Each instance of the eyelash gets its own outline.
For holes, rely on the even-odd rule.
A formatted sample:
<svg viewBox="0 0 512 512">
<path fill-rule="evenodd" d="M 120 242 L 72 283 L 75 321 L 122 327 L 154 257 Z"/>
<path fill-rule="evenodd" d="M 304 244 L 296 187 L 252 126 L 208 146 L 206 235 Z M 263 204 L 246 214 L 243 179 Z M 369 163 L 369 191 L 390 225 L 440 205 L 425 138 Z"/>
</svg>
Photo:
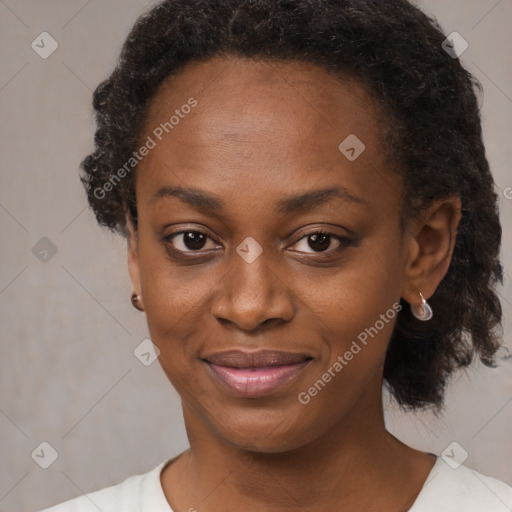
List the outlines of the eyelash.
<svg viewBox="0 0 512 512">
<path fill-rule="evenodd" d="M 194 228 L 175 232 L 164 237 L 162 241 L 170 256 L 175 259 L 191 259 L 201 255 L 201 250 L 193 251 L 194 250 L 184 251 L 175 248 L 172 243 L 172 238 L 189 233 L 200 234 L 211 240 L 211 237 L 205 232 L 200 229 Z M 314 235 L 325 235 L 335 239 L 339 242 L 339 246 L 335 249 L 316 253 L 314 252 L 310 253 L 298 251 L 301 255 L 316 255 L 316 259 L 335 255 L 339 253 L 348 246 L 355 244 L 355 241 L 347 237 L 330 232 L 326 230 L 318 230 L 316 231 L 312 231 L 305 234 L 292 245 L 296 245 L 300 241 Z M 196 256 L 189 256 L 186 254 L 196 254 Z"/>
</svg>

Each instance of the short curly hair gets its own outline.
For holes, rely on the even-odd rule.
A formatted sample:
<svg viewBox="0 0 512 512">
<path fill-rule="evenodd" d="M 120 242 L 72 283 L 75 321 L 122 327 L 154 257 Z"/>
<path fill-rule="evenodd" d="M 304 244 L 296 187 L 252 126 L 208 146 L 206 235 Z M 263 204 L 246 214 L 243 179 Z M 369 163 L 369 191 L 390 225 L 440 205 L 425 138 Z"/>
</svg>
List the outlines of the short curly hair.
<svg viewBox="0 0 512 512">
<path fill-rule="evenodd" d="M 497 196 L 483 145 L 479 108 L 476 93 L 482 86 L 460 63 L 443 49 L 444 36 L 438 22 L 405 0 L 164 0 L 139 17 L 124 43 L 115 70 L 95 89 L 93 103 L 96 114 L 95 150 L 83 160 L 81 179 L 99 224 L 126 236 L 125 212 L 129 213 L 137 227 L 134 172 L 111 189 L 106 199 L 97 193 L 133 154 L 141 134 L 151 101 L 163 80 L 192 61 L 203 62 L 217 55 L 270 59 L 288 59 L 312 63 L 340 76 L 356 78 L 387 115 L 383 142 L 404 182 L 403 218 L 410 218 L 437 199 L 458 195 L 463 206 L 450 268 L 430 301 L 435 314 L 430 322 L 419 322 L 405 306 L 399 313 L 385 359 L 384 382 L 403 409 L 431 408 L 438 413 L 444 404 L 444 392 L 449 377 L 455 369 L 468 366 L 477 354 L 486 366 L 495 366 L 496 353 L 501 344 L 502 309 L 496 290 L 497 281 L 503 284 L 503 271 L 499 259 L 501 236 Z"/>
</svg>

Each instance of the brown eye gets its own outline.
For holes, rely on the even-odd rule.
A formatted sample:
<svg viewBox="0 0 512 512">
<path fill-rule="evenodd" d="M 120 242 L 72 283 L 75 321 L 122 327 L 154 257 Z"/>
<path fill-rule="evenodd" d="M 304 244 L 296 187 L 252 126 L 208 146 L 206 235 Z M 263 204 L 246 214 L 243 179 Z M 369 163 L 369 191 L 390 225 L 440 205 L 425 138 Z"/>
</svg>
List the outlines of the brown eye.
<svg viewBox="0 0 512 512">
<path fill-rule="evenodd" d="M 339 249 L 350 244 L 350 239 L 332 233 L 318 232 L 314 232 L 305 236 L 296 243 L 295 246 L 299 246 L 298 252 L 308 253 L 311 254 L 329 252 L 335 252 Z M 332 246 L 333 238 L 337 243 L 333 249 Z"/>
<path fill-rule="evenodd" d="M 172 234 L 165 238 L 165 243 L 172 246 L 176 251 L 183 252 L 191 252 L 203 250 L 209 238 L 205 233 L 195 230 L 191 230 L 189 231 L 184 231 Z"/>
<path fill-rule="evenodd" d="M 311 235 L 307 236 L 308 244 L 310 248 L 316 251 L 323 252 L 328 249 L 331 243 L 331 236 L 327 234 L 319 233 Z"/>
</svg>

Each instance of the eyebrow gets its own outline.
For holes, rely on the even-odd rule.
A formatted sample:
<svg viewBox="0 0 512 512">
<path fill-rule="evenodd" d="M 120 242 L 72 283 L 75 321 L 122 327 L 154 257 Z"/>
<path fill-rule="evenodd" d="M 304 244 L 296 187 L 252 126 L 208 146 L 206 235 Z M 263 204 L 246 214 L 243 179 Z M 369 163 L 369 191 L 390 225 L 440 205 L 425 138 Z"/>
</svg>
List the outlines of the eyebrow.
<svg viewBox="0 0 512 512">
<path fill-rule="evenodd" d="M 347 188 L 340 186 L 315 190 L 281 199 L 276 202 L 276 212 L 283 214 L 290 214 L 303 212 L 322 205 L 336 198 L 346 201 L 364 205 L 368 205 L 367 201 L 360 197 L 353 195 Z M 204 191 L 193 188 L 174 187 L 164 186 L 155 193 L 150 202 L 153 203 L 163 198 L 169 197 L 173 197 L 203 213 L 209 214 L 224 210 L 225 203 L 216 196 Z"/>
</svg>

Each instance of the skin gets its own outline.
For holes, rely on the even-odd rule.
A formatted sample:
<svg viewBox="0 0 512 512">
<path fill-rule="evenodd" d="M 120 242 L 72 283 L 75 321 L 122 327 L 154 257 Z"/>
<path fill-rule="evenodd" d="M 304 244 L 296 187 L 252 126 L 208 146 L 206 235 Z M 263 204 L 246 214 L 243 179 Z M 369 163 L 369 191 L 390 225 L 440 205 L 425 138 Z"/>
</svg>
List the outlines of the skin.
<svg viewBox="0 0 512 512">
<path fill-rule="evenodd" d="M 141 141 L 193 96 L 199 104 L 140 162 L 136 177 L 138 220 L 137 230 L 127 216 L 129 270 L 135 293 L 139 294 L 153 343 L 160 349 L 160 365 L 180 395 L 190 448 L 161 473 L 162 490 L 174 511 L 213 512 L 238 509 L 247 511 L 334 510 L 396 512 L 410 508 L 435 462 L 434 457 L 406 446 L 385 430 L 381 398 L 383 363 L 395 320 L 389 322 L 307 405 L 298 402 L 298 393 L 306 391 L 344 354 L 362 331 L 371 326 L 402 297 L 413 306 L 432 296 L 448 269 L 460 216 L 460 199 L 451 198 L 433 203 L 419 218 L 409 220 L 405 231 L 400 230 L 399 217 L 402 200 L 402 182 L 385 158 L 375 105 L 356 81 L 340 81 L 314 65 L 289 61 L 258 61 L 226 56 L 188 65 L 161 85 L 151 103 Z M 268 396 L 249 398 L 233 397 L 212 378 L 201 358 L 210 353 L 232 349 L 273 349 L 311 354 L 313 361 L 291 381 Z M 333 186 L 345 187 L 363 203 L 331 197 L 329 201 L 289 215 L 277 212 L 275 203 L 287 197 Z M 224 209 L 202 212 L 172 196 L 151 199 L 162 186 L 192 187 L 213 194 L 225 203 Z M 355 161 L 349 161 L 337 147 L 350 134 L 356 134 L 367 148 Z M 250 265 L 238 255 L 235 249 L 250 235 L 264 250 Z M 186 246 L 183 235 L 163 239 L 180 231 L 198 229 L 209 235 L 201 246 Z M 319 231 L 352 239 L 344 246 L 333 236 L 324 251 L 307 236 Z M 193 258 L 172 259 L 167 248 L 173 245 Z"/>
</svg>

